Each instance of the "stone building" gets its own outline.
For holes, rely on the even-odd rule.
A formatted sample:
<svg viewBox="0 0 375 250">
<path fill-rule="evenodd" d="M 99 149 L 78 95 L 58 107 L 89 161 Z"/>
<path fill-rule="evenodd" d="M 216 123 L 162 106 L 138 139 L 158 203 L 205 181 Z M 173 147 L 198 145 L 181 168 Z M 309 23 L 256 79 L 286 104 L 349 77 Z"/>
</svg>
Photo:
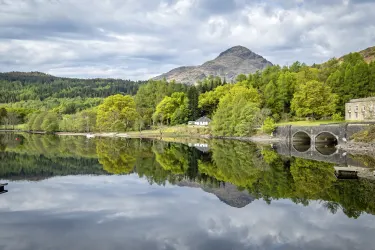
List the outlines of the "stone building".
<svg viewBox="0 0 375 250">
<path fill-rule="evenodd" d="M 375 97 L 368 97 L 370 98 L 354 99 L 350 100 L 349 102 L 345 104 L 345 120 L 358 121 L 375 121 Z"/>
</svg>

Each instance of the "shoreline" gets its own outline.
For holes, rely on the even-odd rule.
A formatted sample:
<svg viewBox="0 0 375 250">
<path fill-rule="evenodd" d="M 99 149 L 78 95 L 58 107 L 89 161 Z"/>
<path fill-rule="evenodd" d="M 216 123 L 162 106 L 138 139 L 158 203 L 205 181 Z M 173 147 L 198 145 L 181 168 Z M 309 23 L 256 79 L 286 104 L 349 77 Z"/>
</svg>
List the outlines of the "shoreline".
<svg viewBox="0 0 375 250">
<path fill-rule="evenodd" d="M 217 139 L 230 140 L 247 141 L 261 144 L 265 144 L 279 142 L 285 140 L 285 138 L 277 137 L 273 137 L 269 135 L 257 135 L 246 137 L 217 136 L 198 134 L 189 134 L 165 133 L 161 133 L 155 130 L 153 131 L 148 130 L 145 133 L 132 131 L 127 133 L 123 132 L 84 133 L 68 132 L 56 132 L 52 134 L 59 136 L 84 136 L 88 138 L 100 137 L 111 138 L 118 138 L 141 139 L 154 139 L 168 141 L 182 141 L 186 142 L 190 140 L 202 140 Z M 337 149 L 340 149 L 352 154 L 362 154 L 371 155 L 375 156 L 375 143 L 364 143 L 350 141 L 346 143 L 341 143 L 336 146 Z M 33 132 L 21 130 L 0 130 L 0 132 L 18 132 L 34 134 L 48 134 L 40 131 Z"/>
<path fill-rule="evenodd" d="M 200 135 L 192 135 L 182 134 L 178 135 L 168 134 L 162 134 L 162 135 L 155 133 L 149 134 L 151 133 L 144 133 L 146 134 L 132 132 L 128 133 L 118 133 L 114 132 L 110 133 L 84 133 L 62 132 L 58 132 L 54 135 L 63 136 L 74 136 L 99 137 L 122 138 L 145 139 L 157 139 L 161 140 L 164 138 L 197 139 L 221 139 L 230 140 L 249 141 L 253 142 L 262 143 L 277 142 L 282 140 L 282 138 L 273 137 L 266 135 L 258 135 L 247 137 L 236 137 L 222 136 Z"/>
<path fill-rule="evenodd" d="M 340 144 L 336 146 L 337 148 L 345 151 L 349 153 L 356 154 L 363 154 L 375 156 L 375 143 L 371 143 L 353 142 L 352 141 L 344 144 Z"/>
<path fill-rule="evenodd" d="M 167 138 L 170 139 L 184 139 L 182 140 L 191 139 L 216 139 L 231 140 L 248 141 L 258 143 L 269 143 L 278 142 L 283 140 L 283 138 L 268 136 L 270 135 L 257 135 L 245 137 L 227 136 L 216 136 L 201 134 L 180 134 L 168 132 L 166 133 L 161 133 L 157 130 L 151 131 L 149 130 L 144 133 L 140 132 L 134 132 L 134 131 L 126 133 L 127 132 L 102 132 L 104 133 L 97 132 L 91 133 L 83 132 L 85 133 L 71 132 L 56 132 L 51 134 L 59 136 L 84 136 L 90 138 L 98 137 L 115 138 L 122 138 L 145 139 L 155 139 L 162 140 Z M 0 132 L 19 132 L 33 134 L 47 134 L 46 132 L 38 131 L 33 132 L 29 131 L 19 130 L 0 130 Z"/>
</svg>

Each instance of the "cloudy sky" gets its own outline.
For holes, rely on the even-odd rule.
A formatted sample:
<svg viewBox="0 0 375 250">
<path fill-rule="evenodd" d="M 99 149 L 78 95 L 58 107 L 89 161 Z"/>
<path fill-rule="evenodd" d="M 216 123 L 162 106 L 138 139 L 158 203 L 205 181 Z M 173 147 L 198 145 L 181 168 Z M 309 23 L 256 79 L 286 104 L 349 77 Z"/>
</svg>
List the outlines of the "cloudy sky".
<svg viewBox="0 0 375 250">
<path fill-rule="evenodd" d="M 224 50 L 234 45 L 243 45 L 274 63 L 283 65 L 290 64 L 297 60 L 308 63 L 322 62 L 332 57 L 337 57 L 352 51 L 357 51 L 375 45 L 375 20 L 373 16 L 375 9 L 375 0 L 220 0 L 0 0 L 0 71 L 41 71 L 59 76 L 78 77 L 114 77 L 132 79 L 147 79 L 178 66 L 200 64 L 215 57 Z"/>
<path fill-rule="evenodd" d="M 375 216 L 362 214 L 357 220 L 348 218 L 340 209 L 336 214 L 332 214 L 319 202 L 313 201 L 307 206 L 298 205 L 288 200 L 272 201 L 271 206 L 260 200 L 256 200 L 243 208 L 233 208 L 222 202 L 214 195 L 197 188 L 149 185 L 146 179 L 140 179 L 135 175 L 127 176 L 72 176 L 51 178 L 40 182 L 10 182 L 7 188 L 10 192 L 0 195 L 0 249 L 8 250 L 81 249 L 125 249 L 188 250 L 203 249 L 207 250 L 250 249 L 374 249 L 373 240 L 375 228 Z"/>
</svg>

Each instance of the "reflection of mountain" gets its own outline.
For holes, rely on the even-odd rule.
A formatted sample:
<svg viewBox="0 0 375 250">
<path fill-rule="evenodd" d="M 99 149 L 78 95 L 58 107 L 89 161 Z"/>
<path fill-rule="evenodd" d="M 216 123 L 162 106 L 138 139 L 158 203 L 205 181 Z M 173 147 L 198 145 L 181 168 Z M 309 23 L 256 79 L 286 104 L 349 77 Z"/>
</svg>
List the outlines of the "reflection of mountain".
<svg viewBox="0 0 375 250">
<path fill-rule="evenodd" d="M 177 185 L 183 187 L 187 187 L 200 188 L 206 192 L 211 193 L 217 196 L 221 201 L 230 206 L 233 207 L 241 208 L 246 206 L 255 200 L 247 191 L 241 191 L 235 186 L 229 183 L 224 184 L 219 187 L 210 187 L 207 185 L 202 184 L 185 180 L 178 182 Z"/>
</svg>

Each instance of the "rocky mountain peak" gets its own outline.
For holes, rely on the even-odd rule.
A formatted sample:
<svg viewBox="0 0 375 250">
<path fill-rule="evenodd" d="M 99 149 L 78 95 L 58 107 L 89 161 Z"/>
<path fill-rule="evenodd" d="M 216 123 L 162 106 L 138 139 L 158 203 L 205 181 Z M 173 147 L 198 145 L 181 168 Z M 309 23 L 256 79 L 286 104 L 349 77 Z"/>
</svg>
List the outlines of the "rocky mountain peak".
<svg viewBox="0 0 375 250">
<path fill-rule="evenodd" d="M 243 46 L 238 45 L 228 49 L 220 54 L 217 58 L 229 56 L 234 56 L 239 57 L 244 59 L 249 58 L 261 57 L 247 48 Z"/>
<path fill-rule="evenodd" d="M 219 56 L 213 60 L 208 61 L 199 66 L 181 67 L 172 70 L 152 79 L 158 80 L 165 79 L 169 81 L 174 80 L 180 83 L 184 83 L 190 85 L 194 84 L 210 76 L 217 76 L 228 82 L 233 81 L 237 75 L 254 73 L 259 70 L 261 70 L 273 64 L 261 56 L 242 46 L 234 46 L 219 54 Z"/>
</svg>

